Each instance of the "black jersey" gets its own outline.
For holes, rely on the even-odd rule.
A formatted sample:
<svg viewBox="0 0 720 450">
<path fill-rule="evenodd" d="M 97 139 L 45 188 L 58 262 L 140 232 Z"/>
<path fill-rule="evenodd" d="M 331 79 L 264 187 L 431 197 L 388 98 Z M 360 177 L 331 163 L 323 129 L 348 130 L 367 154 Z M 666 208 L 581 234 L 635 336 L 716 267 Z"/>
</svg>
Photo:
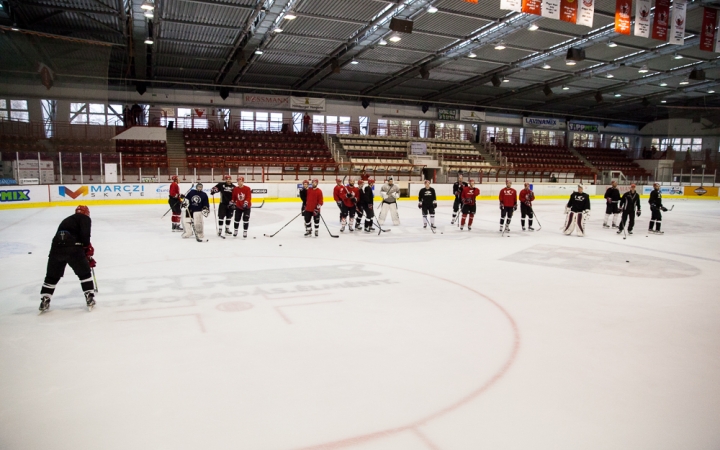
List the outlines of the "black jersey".
<svg viewBox="0 0 720 450">
<path fill-rule="evenodd" d="M 571 208 L 572 212 L 581 212 L 586 210 L 590 210 L 590 198 L 588 194 L 584 193 L 577 192 L 573 192 L 566 206 Z"/>
<path fill-rule="evenodd" d="M 651 207 L 651 208 L 655 208 L 659 209 L 663 207 L 662 204 L 662 196 L 660 191 L 659 189 L 657 190 L 653 190 L 650 194 L 649 203 Z"/>
<path fill-rule="evenodd" d="M 367 185 L 360 190 L 360 194 L 358 199 L 358 203 L 364 205 L 372 205 L 374 201 L 374 193 L 371 186 Z"/>
<path fill-rule="evenodd" d="M 639 212 L 641 208 L 640 195 L 636 192 L 634 193 L 629 191 L 622 195 L 620 202 L 620 209 L 627 211 L 633 212 L 637 209 Z"/>
<path fill-rule="evenodd" d="M 221 199 L 220 204 L 228 205 L 232 198 L 232 193 L 235 186 L 233 183 L 228 184 L 226 183 L 219 183 L 210 190 L 211 195 L 220 192 L 221 194 Z"/>
<path fill-rule="evenodd" d="M 91 230 L 91 221 L 90 217 L 80 213 L 76 213 L 64 219 L 59 226 L 52 242 L 51 250 L 51 254 L 74 249 L 76 248 L 82 250 L 81 248 L 90 244 Z"/>
<path fill-rule="evenodd" d="M 459 198 L 462 193 L 463 188 L 468 186 L 468 183 L 458 181 L 453 184 L 453 195 L 457 198 Z"/>
<path fill-rule="evenodd" d="M 300 188 L 299 191 L 299 196 L 302 202 L 303 207 L 303 211 L 306 203 L 307 197 L 307 193 L 308 189 L 304 188 Z"/>
<path fill-rule="evenodd" d="M 437 200 L 435 191 L 433 187 L 427 188 L 423 188 L 419 192 L 418 200 L 423 206 L 427 208 L 432 207 Z"/>
<path fill-rule="evenodd" d="M 616 202 L 620 201 L 621 197 L 620 193 L 618 189 L 611 186 L 611 187 L 607 188 L 606 192 L 604 196 L 605 199 L 610 199 L 610 202 Z"/>
</svg>

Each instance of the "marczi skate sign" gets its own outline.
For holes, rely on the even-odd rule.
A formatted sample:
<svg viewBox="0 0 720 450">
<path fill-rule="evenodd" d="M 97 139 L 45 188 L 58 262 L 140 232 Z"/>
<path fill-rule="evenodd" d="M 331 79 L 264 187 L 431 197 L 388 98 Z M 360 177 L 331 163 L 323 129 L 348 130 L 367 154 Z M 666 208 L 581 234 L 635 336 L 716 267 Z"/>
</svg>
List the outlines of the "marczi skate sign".
<svg viewBox="0 0 720 450">
<path fill-rule="evenodd" d="M 51 189 L 51 201 L 73 201 L 78 198 L 93 199 L 108 199 L 112 198 L 123 199 L 145 198 L 146 185 L 138 184 L 98 184 L 96 185 L 66 185 L 57 187 L 57 189 Z"/>
</svg>

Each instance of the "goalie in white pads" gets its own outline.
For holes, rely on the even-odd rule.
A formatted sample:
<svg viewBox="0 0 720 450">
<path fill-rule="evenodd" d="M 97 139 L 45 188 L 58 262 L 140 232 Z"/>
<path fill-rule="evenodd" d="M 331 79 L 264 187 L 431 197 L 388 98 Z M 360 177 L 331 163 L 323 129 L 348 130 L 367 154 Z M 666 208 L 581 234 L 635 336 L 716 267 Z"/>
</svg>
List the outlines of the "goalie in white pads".
<svg viewBox="0 0 720 450">
<path fill-rule="evenodd" d="M 378 219 L 378 223 L 383 226 L 386 216 L 389 210 L 392 219 L 393 225 L 398 226 L 400 225 L 400 221 L 397 206 L 397 200 L 400 196 L 400 190 L 398 186 L 394 185 L 394 181 L 392 177 L 390 177 L 385 185 L 381 189 L 381 195 L 383 199 L 380 213 Z"/>
<path fill-rule="evenodd" d="M 583 187 L 579 184 L 577 192 L 572 193 L 565 209 L 565 212 L 567 216 L 563 230 L 564 234 L 571 235 L 577 226 L 577 236 L 584 236 L 585 230 L 585 225 L 590 213 L 590 200 L 589 195 L 583 192 Z"/>
</svg>

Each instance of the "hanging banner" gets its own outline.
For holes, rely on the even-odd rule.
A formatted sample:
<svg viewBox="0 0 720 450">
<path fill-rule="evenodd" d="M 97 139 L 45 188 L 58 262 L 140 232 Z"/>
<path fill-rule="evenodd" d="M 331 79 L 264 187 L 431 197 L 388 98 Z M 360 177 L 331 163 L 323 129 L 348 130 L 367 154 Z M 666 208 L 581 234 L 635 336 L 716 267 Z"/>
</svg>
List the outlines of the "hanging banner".
<svg viewBox="0 0 720 450">
<path fill-rule="evenodd" d="M 577 19 L 578 5 L 578 0 L 560 0 L 560 20 L 563 21 L 575 24 Z"/>
<path fill-rule="evenodd" d="M 202 118 L 205 114 L 206 110 L 203 108 L 195 108 L 194 111 L 197 117 Z"/>
<path fill-rule="evenodd" d="M 627 35 L 630 35 L 630 15 L 632 0 L 616 0 L 615 23 L 615 27 L 614 29 L 616 33 Z"/>
<path fill-rule="evenodd" d="M 560 0 L 542 0 L 541 15 L 544 17 L 556 20 L 560 19 Z"/>
<path fill-rule="evenodd" d="M 566 121 L 563 119 L 546 118 L 538 117 L 523 117 L 523 127 L 535 128 L 556 129 L 566 129 Z"/>
<path fill-rule="evenodd" d="M 652 5 L 651 0 L 636 0 L 635 15 L 634 35 L 640 37 L 649 38 L 650 34 L 650 12 Z"/>
<path fill-rule="evenodd" d="M 667 37 L 669 25 L 669 16 L 670 0 L 656 0 L 654 16 L 652 27 L 652 39 L 655 39 L 663 41 L 667 41 Z"/>
<path fill-rule="evenodd" d="M 593 27 L 594 7 L 594 0 L 579 0 L 579 10 L 576 22 L 575 24 L 589 27 Z"/>
<path fill-rule="evenodd" d="M 500 9 L 503 10 L 507 10 L 519 12 L 522 12 L 522 1 L 520 0 L 501 0 L 500 5 Z"/>
<path fill-rule="evenodd" d="M 717 19 L 717 12 L 715 9 L 704 7 L 703 19 L 701 28 L 700 47 L 699 45 L 700 50 L 711 52 L 713 51 L 715 40 L 715 26 Z"/>
<path fill-rule="evenodd" d="M 542 0 L 522 0 L 522 12 L 524 13 L 536 15 L 542 15 Z"/>
<path fill-rule="evenodd" d="M 243 95 L 243 105 L 252 108 L 287 108 L 289 103 L 289 98 L 286 96 L 266 95 L 260 94 L 252 94 L 248 93 Z"/>
<path fill-rule="evenodd" d="M 458 111 L 457 109 L 443 108 L 438 108 L 438 119 L 441 120 L 457 121 L 459 118 Z"/>
<path fill-rule="evenodd" d="M 594 133 L 599 133 L 599 125 L 595 124 L 588 124 L 574 123 L 572 122 L 568 124 L 568 130 L 573 132 Z"/>
<path fill-rule="evenodd" d="M 486 114 L 487 113 L 483 112 L 464 110 L 460 110 L 460 115 L 459 117 L 460 121 L 479 122 L 486 122 Z"/>
<path fill-rule="evenodd" d="M 669 43 L 676 45 L 684 45 L 684 40 L 685 26 L 686 20 L 687 4 L 687 0 L 674 0 L 673 5 L 673 10 L 670 34 Z"/>
<path fill-rule="evenodd" d="M 468 3 L 477 4 L 478 2 L 478 0 L 463 0 L 463 1 Z"/>
<path fill-rule="evenodd" d="M 296 97 L 292 96 L 294 97 L 290 97 L 290 105 L 291 109 L 300 110 L 320 111 L 324 111 L 326 107 L 326 103 L 325 99 L 321 98 L 301 97 Z"/>
</svg>

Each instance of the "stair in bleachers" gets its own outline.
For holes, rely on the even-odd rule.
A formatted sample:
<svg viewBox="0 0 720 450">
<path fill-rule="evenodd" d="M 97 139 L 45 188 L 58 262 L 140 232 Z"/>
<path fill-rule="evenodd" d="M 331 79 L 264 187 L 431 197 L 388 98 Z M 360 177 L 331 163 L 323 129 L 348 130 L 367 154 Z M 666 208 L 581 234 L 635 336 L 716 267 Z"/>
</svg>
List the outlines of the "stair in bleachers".
<svg viewBox="0 0 720 450">
<path fill-rule="evenodd" d="M 474 148 L 478 151 L 489 164 L 493 166 L 500 166 L 499 161 L 498 161 L 488 152 L 483 144 L 475 143 L 477 144 L 473 144 Z"/>
<path fill-rule="evenodd" d="M 574 148 L 572 147 L 568 147 L 568 150 L 572 153 L 579 159 L 589 168 L 595 168 L 590 161 Z"/>
<path fill-rule="evenodd" d="M 187 156 L 184 137 L 183 136 L 183 130 L 167 130 L 167 156 L 170 162 L 169 173 L 174 174 L 176 168 L 182 171 L 182 170 L 187 168 Z"/>
</svg>

